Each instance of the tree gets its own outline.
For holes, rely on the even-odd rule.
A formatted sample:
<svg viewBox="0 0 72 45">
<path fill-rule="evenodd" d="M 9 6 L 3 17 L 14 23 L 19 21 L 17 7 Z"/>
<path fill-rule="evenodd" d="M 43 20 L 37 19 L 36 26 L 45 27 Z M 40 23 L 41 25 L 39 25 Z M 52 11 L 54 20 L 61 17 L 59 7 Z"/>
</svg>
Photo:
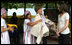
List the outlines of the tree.
<svg viewBox="0 0 72 45">
<path fill-rule="evenodd" d="M 16 8 L 16 9 L 20 8 L 24 8 L 24 3 L 15 3 L 11 2 L 13 3 L 1 3 L 1 7 L 5 8 L 6 10 L 9 9 Z"/>
</svg>

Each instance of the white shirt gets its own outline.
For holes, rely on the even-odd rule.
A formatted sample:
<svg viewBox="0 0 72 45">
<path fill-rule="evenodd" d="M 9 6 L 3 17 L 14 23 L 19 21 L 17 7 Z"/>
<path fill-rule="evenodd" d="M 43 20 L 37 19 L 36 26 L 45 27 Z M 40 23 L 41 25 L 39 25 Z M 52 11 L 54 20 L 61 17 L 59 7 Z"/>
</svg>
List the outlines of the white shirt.
<svg viewBox="0 0 72 45">
<path fill-rule="evenodd" d="M 31 26 L 30 26 L 26 24 L 33 21 L 28 20 L 30 19 L 25 19 L 24 24 L 24 34 L 23 41 L 24 39 L 24 44 L 34 44 L 35 42 L 34 41 L 34 37 L 32 36 L 30 32 Z"/>
<path fill-rule="evenodd" d="M 24 32 L 28 31 L 29 29 L 30 31 L 31 26 L 29 26 L 26 24 L 30 22 L 30 20 L 29 19 L 25 19 L 24 24 Z"/>
<path fill-rule="evenodd" d="M 58 17 L 59 26 L 59 30 L 65 26 L 65 20 L 69 20 L 69 14 L 68 13 L 64 13 L 60 18 L 60 14 Z M 62 30 L 61 34 L 68 34 L 70 31 L 68 27 L 63 31 Z"/>
<path fill-rule="evenodd" d="M 5 32 L 1 32 L 1 44 L 10 44 L 9 36 L 8 31 L 3 31 Z M 1 26 L 4 26 L 2 27 L 7 28 L 7 26 L 5 21 L 2 17 L 1 19 Z"/>
</svg>

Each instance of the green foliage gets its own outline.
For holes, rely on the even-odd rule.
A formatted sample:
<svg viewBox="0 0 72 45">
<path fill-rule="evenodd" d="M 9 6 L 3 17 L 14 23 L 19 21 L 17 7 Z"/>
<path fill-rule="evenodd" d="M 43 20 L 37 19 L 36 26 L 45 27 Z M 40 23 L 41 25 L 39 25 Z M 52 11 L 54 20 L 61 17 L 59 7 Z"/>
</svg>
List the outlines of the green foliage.
<svg viewBox="0 0 72 45">
<path fill-rule="evenodd" d="M 48 1 L 45 3 L 40 2 L 36 3 L 26 3 L 26 8 L 32 8 L 36 5 L 38 4 L 42 5 L 43 9 L 44 8 L 46 7 L 46 3 L 48 3 L 48 8 L 57 8 L 57 3 L 61 2 L 59 1 L 55 2 L 57 1 L 51 2 L 52 1 Z M 24 8 L 25 3 L 16 3 L 18 2 L 14 3 L 15 2 L 9 3 L 10 2 L 6 3 L 1 2 L 1 7 L 3 7 L 7 9 L 16 8 L 16 9 L 19 8 Z M 69 5 L 71 4 L 67 1 L 68 2 L 62 1 L 63 2 L 67 3 Z M 56 4 L 55 5 L 55 3 L 56 3 Z"/>
<path fill-rule="evenodd" d="M 16 8 L 16 9 L 20 8 L 24 8 L 24 3 L 1 3 L 1 7 L 6 8 L 6 10 L 9 9 Z"/>
</svg>

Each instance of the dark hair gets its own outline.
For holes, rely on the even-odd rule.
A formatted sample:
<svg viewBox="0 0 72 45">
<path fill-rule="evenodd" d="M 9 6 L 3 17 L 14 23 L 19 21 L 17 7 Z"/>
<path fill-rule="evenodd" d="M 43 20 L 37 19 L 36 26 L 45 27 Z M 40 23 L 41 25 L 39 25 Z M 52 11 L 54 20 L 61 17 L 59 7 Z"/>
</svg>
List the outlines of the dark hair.
<svg viewBox="0 0 72 45">
<path fill-rule="evenodd" d="M 48 9 L 44 9 L 44 14 L 45 16 L 48 15 Z"/>
<path fill-rule="evenodd" d="M 29 13 L 26 15 L 24 15 L 25 19 L 29 19 L 28 18 Z"/>
<path fill-rule="evenodd" d="M 62 2 L 58 3 L 59 6 L 60 4 L 60 13 L 64 13 L 62 11 L 68 12 L 68 8 L 66 4 Z"/>
<path fill-rule="evenodd" d="M 42 6 L 37 4 L 36 6 L 35 4 L 35 9 L 36 13 L 40 8 L 41 10 Z"/>
<path fill-rule="evenodd" d="M 15 13 L 14 11 L 13 16 L 16 16 L 16 12 Z"/>
</svg>

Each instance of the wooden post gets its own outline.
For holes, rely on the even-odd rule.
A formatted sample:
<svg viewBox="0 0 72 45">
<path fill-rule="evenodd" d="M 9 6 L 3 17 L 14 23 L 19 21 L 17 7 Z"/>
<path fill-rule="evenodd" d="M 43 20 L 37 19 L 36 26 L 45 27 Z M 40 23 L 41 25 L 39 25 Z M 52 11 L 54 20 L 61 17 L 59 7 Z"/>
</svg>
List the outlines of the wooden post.
<svg viewBox="0 0 72 45">
<path fill-rule="evenodd" d="M 24 2 L 24 14 L 26 10 L 26 2 Z"/>
<path fill-rule="evenodd" d="M 57 2 L 55 2 L 55 8 L 57 8 Z"/>
<path fill-rule="evenodd" d="M 48 3 L 46 3 L 46 9 L 48 9 Z"/>
</svg>

